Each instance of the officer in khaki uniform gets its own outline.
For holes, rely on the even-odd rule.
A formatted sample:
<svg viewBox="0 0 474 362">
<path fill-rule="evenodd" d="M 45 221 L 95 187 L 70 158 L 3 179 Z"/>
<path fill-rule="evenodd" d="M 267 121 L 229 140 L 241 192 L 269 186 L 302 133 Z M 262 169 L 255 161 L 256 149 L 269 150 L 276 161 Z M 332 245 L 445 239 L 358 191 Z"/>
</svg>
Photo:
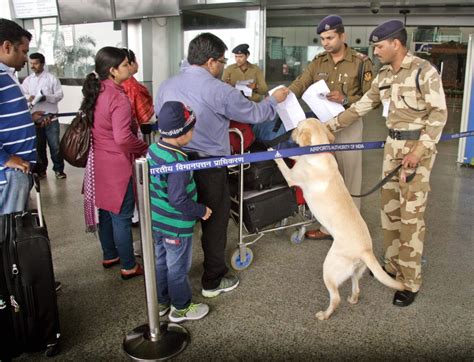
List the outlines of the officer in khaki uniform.
<svg viewBox="0 0 474 362">
<path fill-rule="evenodd" d="M 222 78 L 225 82 L 233 86 L 239 81 L 254 79 L 254 81 L 247 86 L 252 89 L 252 94 L 249 99 L 256 102 L 260 102 L 268 91 L 268 87 L 265 81 L 263 73 L 258 66 L 248 62 L 248 58 L 250 54 L 248 44 L 240 44 L 233 49 L 232 51 L 235 55 L 236 64 L 229 65 L 224 71 Z"/>
<path fill-rule="evenodd" d="M 370 88 L 373 78 L 373 65 L 369 57 L 350 48 L 345 42 L 345 36 L 342 18 L 336 15 L 329 15 L 320 22 L 317 28 L 317 32 L 326 51 L 317 56 L 297 79 L 288 87 L 298 98 L 314 83 L 320 80 L 324 80 L 331 92 L 327 95 L 327 99 L 341 104 L 346 108 L 360 99 L 365 92 Z M 350 152 L 336 152 L 336 158 L 340 172 L 350 193 L 357 195 L 361 193 L 362 177 L 362 151 L 352 151 Z M 358 120 L 342 131 L 337 133 L 335 143 L 345 143 L 362 142 L 363 125 L 362 118 Z M 322 226 L 320 230 L 311 230 L 306 233 L 306 238 L 319 240 L 332 238 Z M 360 209 L 360 198 L 354 198 L 355 205 Z"/>
<path fill-rule="evenodd" d="M 327 126 L 333 131 L 346 127 L 381 104 L 382 110 L 389 131 L 384 150 L 383 177 L 400 164 L 404 165 L 401 174 L 383 186 L 381 194 L 381 216 L 384 235 L 385 261 L 385 270 L 404 283 L 406 290 L 396 292 L 393 301 L 394 305 L 402 307 L 410 305 L 414 300 L 422 282 L 421 273 L 421 261 L 425 231 L 424 216 L 428 193 L 430 189 L 429 179 L 436 155 L 436 144 L 440 138 L 447 119 L 446 102 L 440 75 L 430 63 L 409 53 L 406 47 L 407 34 L 402 21 L 392 20 L 379 25 L 371 34 L 369 40 L 374 46 L 374 53 L 384 65 L 380 70 L 367 93 L 347 110 L 328 122 Z M 415 174 L 413 181 L 407 182 L 405 178 L 411 173 Z"/>
</svg>

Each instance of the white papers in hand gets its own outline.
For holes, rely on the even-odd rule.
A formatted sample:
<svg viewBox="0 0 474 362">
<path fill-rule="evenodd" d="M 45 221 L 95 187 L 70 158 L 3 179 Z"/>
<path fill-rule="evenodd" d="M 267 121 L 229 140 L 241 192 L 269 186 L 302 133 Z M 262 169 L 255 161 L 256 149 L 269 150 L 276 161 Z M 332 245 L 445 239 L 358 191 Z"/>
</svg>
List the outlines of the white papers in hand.
<svg viewBox="0 0 474 362">
<path fill-rule="evenodd" d="M 305 92 L 301 98 L 307 103 L 310 108 L 316 115 L 318 119 L 322 122 L 326 122 L 336 116 L 340 113 L 344 111 L 344 107 L 341 104 L 327 100 L 326 96 L 330 91 L 326 84 L 324 80 L 320 80 L 309 87 Z"/>
<path fill-rule="evenodd" d="M 36 105 L 41 99 L 43 95 L 41 90 L 39 90 L 37 94 L 36 94 L 34 98 L 31 102 L 31 105 L 32 107 Z"/>
<path fill-rule="evenodd" d="M 306 118 L 305 114 L 294 93 L 290 91 L 286 99 L 282 102 L 277 105 L 277 112 L 287 132 L 297 127 L 298 123 Z M 272 95 L 274 91 L 284 86 L 280 85 L 281 86 L 276 87 L 269 91 L 269 94 Z"/>
<path fill-rule="evenodd" d="M 253 78 L 248 80 L 243 80 L 237 81 L 236 85 L 235 83 L 235 88 L 243 92 L 246 97 L 251 97 L 252 93 L 252 89 L 247 86 L 249 84 L 254 82 Z"/>
</svg>

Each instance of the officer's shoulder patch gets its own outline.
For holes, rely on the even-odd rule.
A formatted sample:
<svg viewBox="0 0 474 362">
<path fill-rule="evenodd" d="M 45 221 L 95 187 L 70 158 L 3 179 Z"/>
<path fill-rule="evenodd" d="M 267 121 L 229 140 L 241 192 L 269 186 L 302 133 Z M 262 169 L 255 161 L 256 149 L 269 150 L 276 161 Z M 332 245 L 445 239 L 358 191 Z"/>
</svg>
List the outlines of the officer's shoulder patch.
<svg viewBox="0 0 474 362">
<path fill-rule="evenodd" d="M 364 74 L 363 79 L 364 77 L 364 81 L 368 81 L 372 80 L 373 75 L 371 71 L 366 71 Z"/>
<path fill-rule="evenodd" d="M 355 51 L 355 55 L 363 61 L 365 61 L 371 58 L 368 57 L 368 55 Z"/>
<path fill-rule="evenodd" d="M 318 54 L 312 59 L 314 60 L 324 57 L 326 54 L 327 56 L 327 52 L 325 51 L 323 52 Z"/>
</svg>

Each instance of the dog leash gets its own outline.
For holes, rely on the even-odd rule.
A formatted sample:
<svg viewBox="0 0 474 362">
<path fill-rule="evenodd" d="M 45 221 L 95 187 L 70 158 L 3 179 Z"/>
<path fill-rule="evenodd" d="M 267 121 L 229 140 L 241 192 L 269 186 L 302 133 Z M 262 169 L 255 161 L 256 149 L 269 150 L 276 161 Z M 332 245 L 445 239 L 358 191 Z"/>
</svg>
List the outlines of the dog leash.
<svg viewBox="0 0 474 362">
<path fill-rule="evenodd" d="M 384 185 L 393 178 L 402 167 L 403 165 L 401 164 L 394 169 L 371 189 L 367 192 L 359 195 L 353 195 L 351 194 L 352 197 L 354 197 L 358 198 L 367 196 L 371 194 Z M 406 177 L 406 181 L 407 183 L 411 181 L 412 181 L 415 176 L 416 172 L 414 172 Z"/>
</svg>

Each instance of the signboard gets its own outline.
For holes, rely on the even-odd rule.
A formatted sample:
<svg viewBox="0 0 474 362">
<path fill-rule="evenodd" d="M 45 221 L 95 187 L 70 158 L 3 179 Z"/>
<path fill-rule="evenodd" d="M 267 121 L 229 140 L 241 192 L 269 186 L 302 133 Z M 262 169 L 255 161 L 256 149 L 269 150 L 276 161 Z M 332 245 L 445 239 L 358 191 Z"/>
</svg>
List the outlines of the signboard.
<svg viewBox="0 0 474 362">
<path fill-rule="evenodd" d="M 179 0 L 143 0 L 135 2 L 128 0 L 114 0 L 115 6 L 115 19 L 131 19 L 162 16 L 179 16 Z"/>
<path fill-rule="evenodd" d="M 57 6 L 55 0 L 12 0 L 13 5 L 16 18 L 21 19 L 30 18 L 53 17 L 58 15 Z"/>
<path fill-rule="evenodd" d="M 60 25 L 65 25 L 87 23 L 106 22 L 114 20 L 111 4 L 111 0 L 57 0 L 59 12 Z"/>
<path fill-rule="evenodd" d="M 421 52 L 426 53 L 430 53 L 432 49 L 433 45 L 438 44 L 440 43 L 427 43 L 417 42 L 415 43 L 414 44 L 414 52 L 421 53 Z"/>
</svg>

